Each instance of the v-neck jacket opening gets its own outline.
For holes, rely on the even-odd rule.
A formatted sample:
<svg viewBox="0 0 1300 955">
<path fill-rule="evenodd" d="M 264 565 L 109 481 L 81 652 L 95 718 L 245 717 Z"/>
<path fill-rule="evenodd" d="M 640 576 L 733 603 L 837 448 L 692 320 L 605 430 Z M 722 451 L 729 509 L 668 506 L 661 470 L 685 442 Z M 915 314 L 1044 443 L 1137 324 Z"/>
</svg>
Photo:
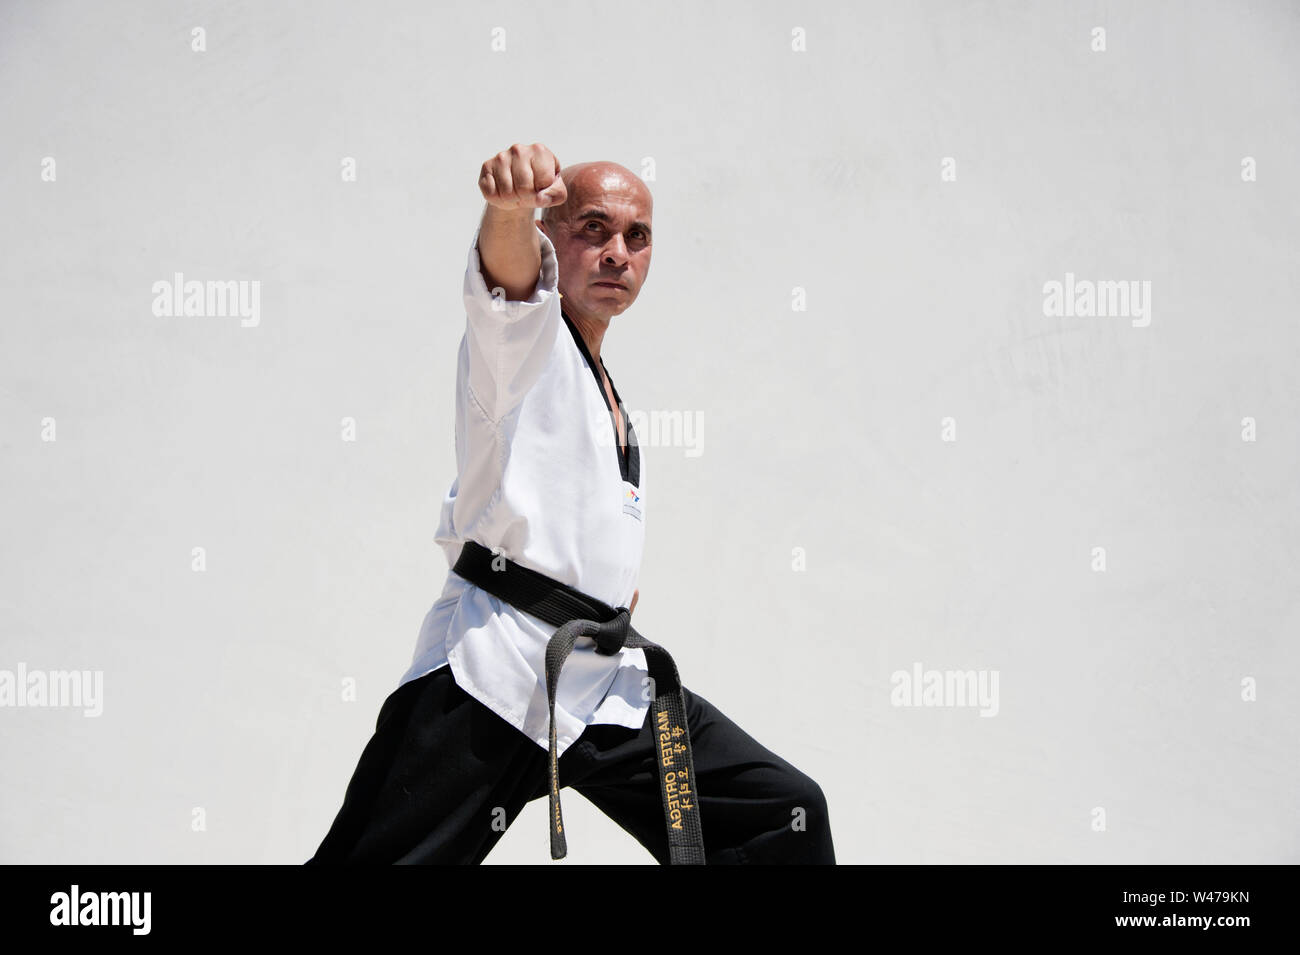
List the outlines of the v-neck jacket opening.
<svg viewBox="0 0 1300 955">
<path fill-rule="evenodd" d="M 599 370 L 577 327 L 561 307 L 561 315 L 594 378 L 597 388 L 606 406 L 614 434 L 614 446 L 621 476 L 633 486 L 639 488 L 639 474 L 640 470 L 639 451 L 634 430 L 612 377 L 601 358 Z M 627 434 L 627 452 L 623 452 L 620 443 L 617 422 L 600 374 L 602 368 L 609 379 L 611 389 L 621 411 Z"/>
</svg>

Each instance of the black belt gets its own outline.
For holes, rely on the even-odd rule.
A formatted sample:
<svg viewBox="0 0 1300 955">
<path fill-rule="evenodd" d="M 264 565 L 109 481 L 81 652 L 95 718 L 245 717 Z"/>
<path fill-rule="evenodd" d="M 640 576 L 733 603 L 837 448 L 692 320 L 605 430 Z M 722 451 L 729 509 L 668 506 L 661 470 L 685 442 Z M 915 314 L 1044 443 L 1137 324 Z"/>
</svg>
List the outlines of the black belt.
<svg viewBox="0 0 1300 955">
<path fill-rule="evenodd" d="M 674 661 L 665 649 L 645 639 L 631 626 L 629 608 L 614 608 L 556 580 L 518 564 L 472 540 L 466 542 L 452 571 L 476 586 L 519 609 L 558 627 L 547 645 L 545 667 L 550 721 L 549 746 L 551 845 L 552 860 L 564 858 L 567 852 L 561 816 L 555 719 L 555 696 L 561 670 L 579 636 L 594 637 L 598 654 L 613 655 L 625 647 L 644 649 L 652 680 L 652 710 L 659 780 L 667 830 L 671 864 L 705 864 L 705 859 L 693 762 L 682 687 Z"/>
</svg>

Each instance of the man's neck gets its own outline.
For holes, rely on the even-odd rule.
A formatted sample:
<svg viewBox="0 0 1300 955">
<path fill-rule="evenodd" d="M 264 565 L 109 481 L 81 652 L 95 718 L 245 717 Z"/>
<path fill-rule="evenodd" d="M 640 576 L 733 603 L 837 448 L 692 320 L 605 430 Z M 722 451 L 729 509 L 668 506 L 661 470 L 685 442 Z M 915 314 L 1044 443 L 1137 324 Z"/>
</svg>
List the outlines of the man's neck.
<svg viewBox="0 0 1300 955">
<path fill-rule="evenodd" d="M 609 327 L 609 318 L 602 319 L 585 316 L 565 305 L 564 312 L 572 321 L 582 338 L 594 362 L 601 365 L 600 348 L 605 334 Z"/>
</svg>

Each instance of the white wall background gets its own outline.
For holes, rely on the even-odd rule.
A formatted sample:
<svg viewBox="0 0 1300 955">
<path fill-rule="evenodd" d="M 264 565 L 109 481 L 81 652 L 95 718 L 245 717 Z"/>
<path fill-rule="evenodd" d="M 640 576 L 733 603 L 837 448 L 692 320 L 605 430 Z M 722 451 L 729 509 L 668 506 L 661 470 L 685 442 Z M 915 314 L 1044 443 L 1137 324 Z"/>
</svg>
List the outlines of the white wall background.
<svg viewBox="0 0 1300 955">
<path fill-rule="evenodd" d="M 646 445 L 655 484 L 636 626 L 674 652 L 686 682 L 825 787 L 840 862 L 1300 862 L 1297 788 L 1300 469 L 1296 368 L 1300 198 L 1300 5 L 1289 2 L 437 4 L 411 3 L 3 2 L 0 23 L 0 668 L 103 670 L 103 716 L 58 707 L 0 707 L 0 862 L 300 863 L 315 851 L 447 571 L 432 534 L 454 470 L 453 390 L 466 250 L 481 211 L 478 165 L 511 142 L 545 142 L 563 161 L 654 162 L 656 255 L 641 299 L 615 323 L 603 352 L 628 407 L 702 415 L 703 454 Z M 153 316 L 151 284 L 173 276 L 261 281 L 261 321 Z M 923 667 L 999 671 L 999 712 L 891 706 L 891 673 Z M 1151 319 L 1044 316 L 1043 285 L 1065 277 L 1151 282 Z M 646 851 L 569 789 L 570 862 L 653 862 Z M 549 864 L 543 799 L 531 804 L 487 861 Z M 341 182 L 342 157 L 356 157 L 358 181 Z M 342 417 L 357 419 L 358 440 L 340 441 Z M 207 52 L 191 50 L 192 28 L 206 28 Z M 791 51 L 792 28 L 806 29 L 807 52 Z M 506 28 L 506 52 L 491 51 L 492 28 Z"/>
</svg>

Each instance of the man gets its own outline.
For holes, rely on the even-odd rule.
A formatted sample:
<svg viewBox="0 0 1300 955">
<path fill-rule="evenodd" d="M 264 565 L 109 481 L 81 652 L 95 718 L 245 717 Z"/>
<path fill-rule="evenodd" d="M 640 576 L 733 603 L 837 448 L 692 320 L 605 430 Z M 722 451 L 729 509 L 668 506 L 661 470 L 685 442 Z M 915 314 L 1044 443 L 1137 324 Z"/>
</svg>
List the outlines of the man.
<svg viewBox="0 0 1300 955">
<path fill-rule="evenodd" d="M 442 594 L 424 620 L 411 667 L 385 702 L 343 800 L 344 804 L 311 863 L 479 863 L 528 801 L 552 793 L 552 857 L 564 855 L 558 790 L 574 788 L 633 835 L 659 861 L 834 863 L 826 801 L 818 784 L 750 737 L 705 699 L 680 685 L 664 649 L 637 636 L 628 621 L 635 606 L 647 508 L 645 462 L 600 350 L 612 319 L 633 304 L 648 274 L 652 247 L 652 198 L 640 178 L 612 162 L 585 163 L 563 169 L 545 145 L 515 145 L 483 163 L 478 183 L 487 206 L 469 251 L 464 291 L 468 325 L 458 355 L 456 430 L 458 475 L 443 503 L 438 538 L 451 568 Z M 547 613 L 542 602 L 501 599 L 496 571 L 540 583 L 549 597 L 563 591 L 592 613 Z M 683 815 L 702 826 L 702 852 L 677 845 Z M 567 636 L 571 651 L 550 661 L 559 671 L 548 688 L 547 650 Z M 669 698 L 685 709 L 669 737 L 666 710 L 650 711 Z"/>
</svg>

